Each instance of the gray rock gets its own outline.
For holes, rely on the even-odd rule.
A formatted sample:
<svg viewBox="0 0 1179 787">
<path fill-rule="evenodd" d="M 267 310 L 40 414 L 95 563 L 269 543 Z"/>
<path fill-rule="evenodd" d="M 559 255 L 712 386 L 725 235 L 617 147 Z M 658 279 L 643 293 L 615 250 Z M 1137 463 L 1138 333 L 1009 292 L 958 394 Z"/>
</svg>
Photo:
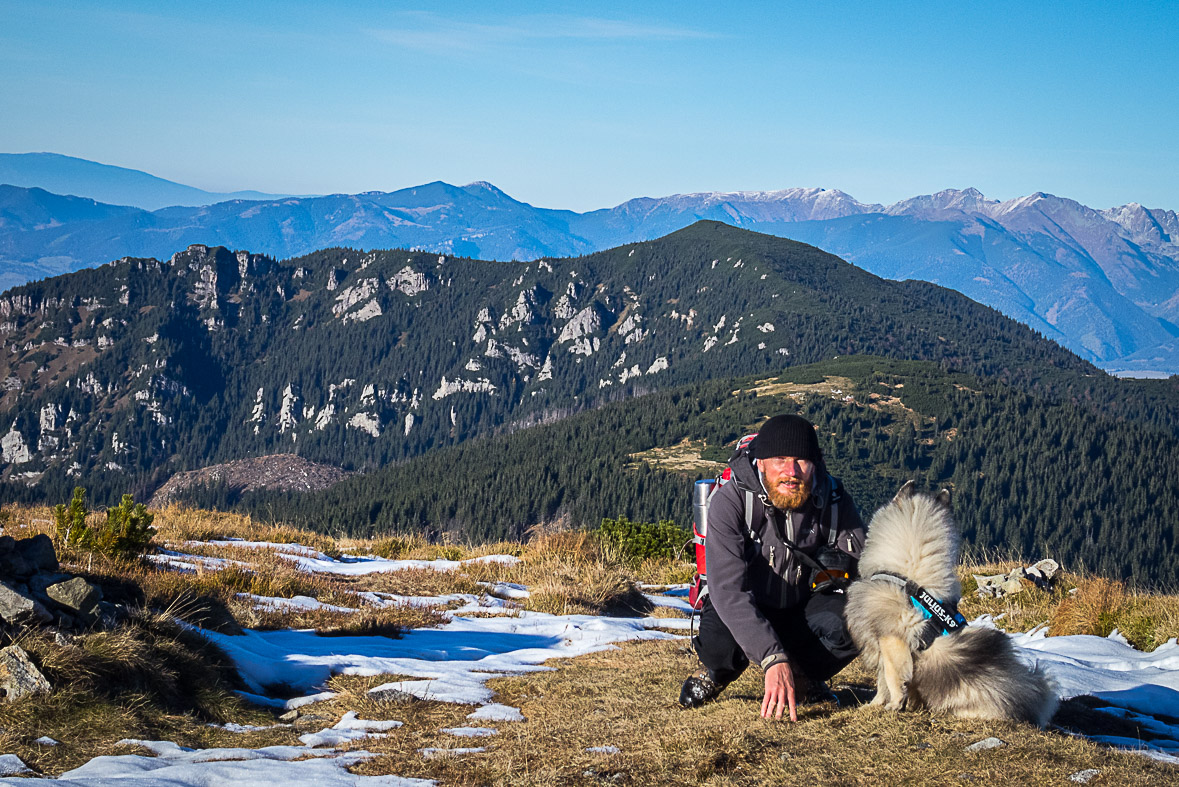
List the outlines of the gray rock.
<svg viewBox="0 0 1179 787">
<path fill-rule="evenodd" d="M 58 605 L 67 610 L 85 623 L 93 623 L 98 617 L 98 605 L 102 598 L 101 589 L 80 577 L 75 578 L 49 586 L 46 590 L 47 595 Z"/>
<path fill-rule="evenodd" d="M 1006 745 L 1003 741 L 995 737 L 988 737 L 965 747 L 965 751 L 974 752 L 1002 747 Z"/>
<path fill-rule="evenodd" d="M 127 610 L 125 606 L 101 600 L 97 606 L 97 613 L 103 627 L 106 628 L 114 628 L 119 622 L 127 617 Z"/>
<path fill-rule="evenodd" d="M 1099 775 L 1100 771 L 1097 769 L 1086 769 L 1073 773 L 1068 777 L 1070 781 L 1077 783 L 1086 784 Z"/>
<path fill-rule="evenodd" d="M 297 709 L 292 709 L 278 717 L 280 722 L 290 723 L 295 721 L 299 717 L 299 713 Z"/>
<path fill-rule="evenodd" d="M 32 567 L 34 571 L 56 571 L 59 565 L 53 543 L 49 536 L 44 534 L 40 534 L 31 538 L 19 540 L 16 545 L 17 551 Z"/>
<path fill-rule="evenodd" d="M 42 572 L 36 574 L 29 578 L 28 583 L 29 589 L 36 594 L 43 594 L 49 586 L 71 579 L 71 575 L 57 572 Z"/>
<path fill-rule="evenodd" d="M 33 665 L 25 651 L 19 645 L 11 645 L 0 650 L 0 692 L 5 700 L 12 701 L 29 694 L 51 692 L 51 686 L 42 673 Z"/>
<path fill-rule="evenodd" d="M 18 551 L 15 550 L 6 554 L 0 555 L 0 577 L 9 578 L 17 578 L 22 579 L 27 577 L 34 573 L 34 569 L 29 563 Z"/>
<path fill-rule="evenodd" d="M 388 688 L 390 689 L 369 690 L 368 694 L 369 698 L 379 702 L 412 702 L 418 699 L 416 695 L 396 689 Z"/>
<path fill-rule="evenodd" d="M 0 618 L 10 623 L 19 624 L 33 622 L 48 622 L 53 619 L 48 610 L 25 591 L 19 590 L 0 582 Z"/>
</svg>

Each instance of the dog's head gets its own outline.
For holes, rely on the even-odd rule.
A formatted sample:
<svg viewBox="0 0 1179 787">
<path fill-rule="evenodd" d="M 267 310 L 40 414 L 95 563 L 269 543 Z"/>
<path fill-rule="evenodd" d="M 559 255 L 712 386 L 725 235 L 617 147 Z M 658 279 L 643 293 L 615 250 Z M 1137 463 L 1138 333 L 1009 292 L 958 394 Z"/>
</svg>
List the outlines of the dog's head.
<svg viewBox="0 0 1179 787">
<path fill-rule="evenodd" d="M 919 492 L 915 482 L 910 480 L 903 485 L 890 502 L 876 511 L 868 527 L 867 537 L 860 564 L 860 573 L 867 575 L 879 571 L 898 573 L 943 596 L 956 600 L 960 591 L 956 573 L 961 534 L 950 512 L 951 492 L 945 488 L 935 495 Z"/>
<path fill-rule="evenodd" d="M 911 479 L 906 481 L 894 496 L 893 502 L 895 502 L 913 497 L 917 492 L 916 482 Z M 934 498 L 936 502 L 948 509 L 951 507 L 951 491 L 947 488 L 943 488 Z"/>
</svg>

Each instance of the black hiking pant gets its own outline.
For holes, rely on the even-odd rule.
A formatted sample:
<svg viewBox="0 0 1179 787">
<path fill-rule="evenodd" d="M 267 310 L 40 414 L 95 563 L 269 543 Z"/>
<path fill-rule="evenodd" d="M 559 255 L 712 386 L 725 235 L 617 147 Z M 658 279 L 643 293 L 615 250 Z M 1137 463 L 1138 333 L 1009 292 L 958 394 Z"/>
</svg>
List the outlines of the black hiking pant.
<svg viewBox="0 0 1179 787">
<path fill-rule="evenodd" d="M 837 673 L 859 654 L 847 628 L 844 613 L 846 595 L 842 593 L 814 594 L 798 606 L 783 610 L 762 608 L 761 613 L 770 623 L 787 653 L 793 670 L 801 670 L 814 681 L 825 681 Z M 740 676 L 749 665 L 748 659 L 707 597 L 701 612 L 698 635 L 691 640 L 696 653 L 718 687 L 723 688 Z"/>
</svg>

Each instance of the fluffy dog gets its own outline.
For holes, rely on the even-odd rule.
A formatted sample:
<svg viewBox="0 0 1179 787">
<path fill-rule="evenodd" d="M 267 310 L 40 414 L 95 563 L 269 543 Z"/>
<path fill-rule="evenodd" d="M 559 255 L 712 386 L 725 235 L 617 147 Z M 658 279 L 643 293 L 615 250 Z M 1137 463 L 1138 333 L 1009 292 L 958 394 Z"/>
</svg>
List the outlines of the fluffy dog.
<svg viewBox="0 0 1179 787">
<path fill-rule="evenodd" d="M 877 693 L 872 703 L 893 710 L 922 707 L 967 718 L 1023 720 L 1044 727 L 1057 708 L 1058 698 L 1050 679 L 1038 668 L 1030 669 L 1019 660 L 1006 634 L 991 628 L 969 626 L 950 634 L 936 637 L 926 648 L 921 637 L 927 630 L 926 617 L 916 608 L 900 583 L 871 578 L 882 571 L 908 578 L 952 610 L 960 598 L 961 588 L 955 572 L 960 544 L 959 530 L 950 513 L 950 494 L 946 489 L 936 496 L 916 493 L 914 481 L 908 481 L 889 504 L 878 510 L 871 520 L 859 567 L 861 577 L 849 587 L 846 614 L 849 630 L 869 668 L 877 670 Z"/>
</svg>

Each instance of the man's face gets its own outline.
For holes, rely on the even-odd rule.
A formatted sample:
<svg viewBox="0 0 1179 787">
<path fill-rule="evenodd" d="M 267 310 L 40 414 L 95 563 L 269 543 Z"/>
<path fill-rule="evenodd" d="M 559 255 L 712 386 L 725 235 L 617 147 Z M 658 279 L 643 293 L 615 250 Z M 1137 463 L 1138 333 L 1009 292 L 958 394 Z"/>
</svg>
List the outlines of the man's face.
<svg viewBox="0 0 1179 787">
<path fill-rule="evenodd" d="M 757 461 L 764 476 L 768 495 L 775 507 L 785 510 L 795 510 L 804 504 L 811 494 L 814 469 L 814 463 L 808 460 L 791 457 L 772 457 Z"/>
</svg>

